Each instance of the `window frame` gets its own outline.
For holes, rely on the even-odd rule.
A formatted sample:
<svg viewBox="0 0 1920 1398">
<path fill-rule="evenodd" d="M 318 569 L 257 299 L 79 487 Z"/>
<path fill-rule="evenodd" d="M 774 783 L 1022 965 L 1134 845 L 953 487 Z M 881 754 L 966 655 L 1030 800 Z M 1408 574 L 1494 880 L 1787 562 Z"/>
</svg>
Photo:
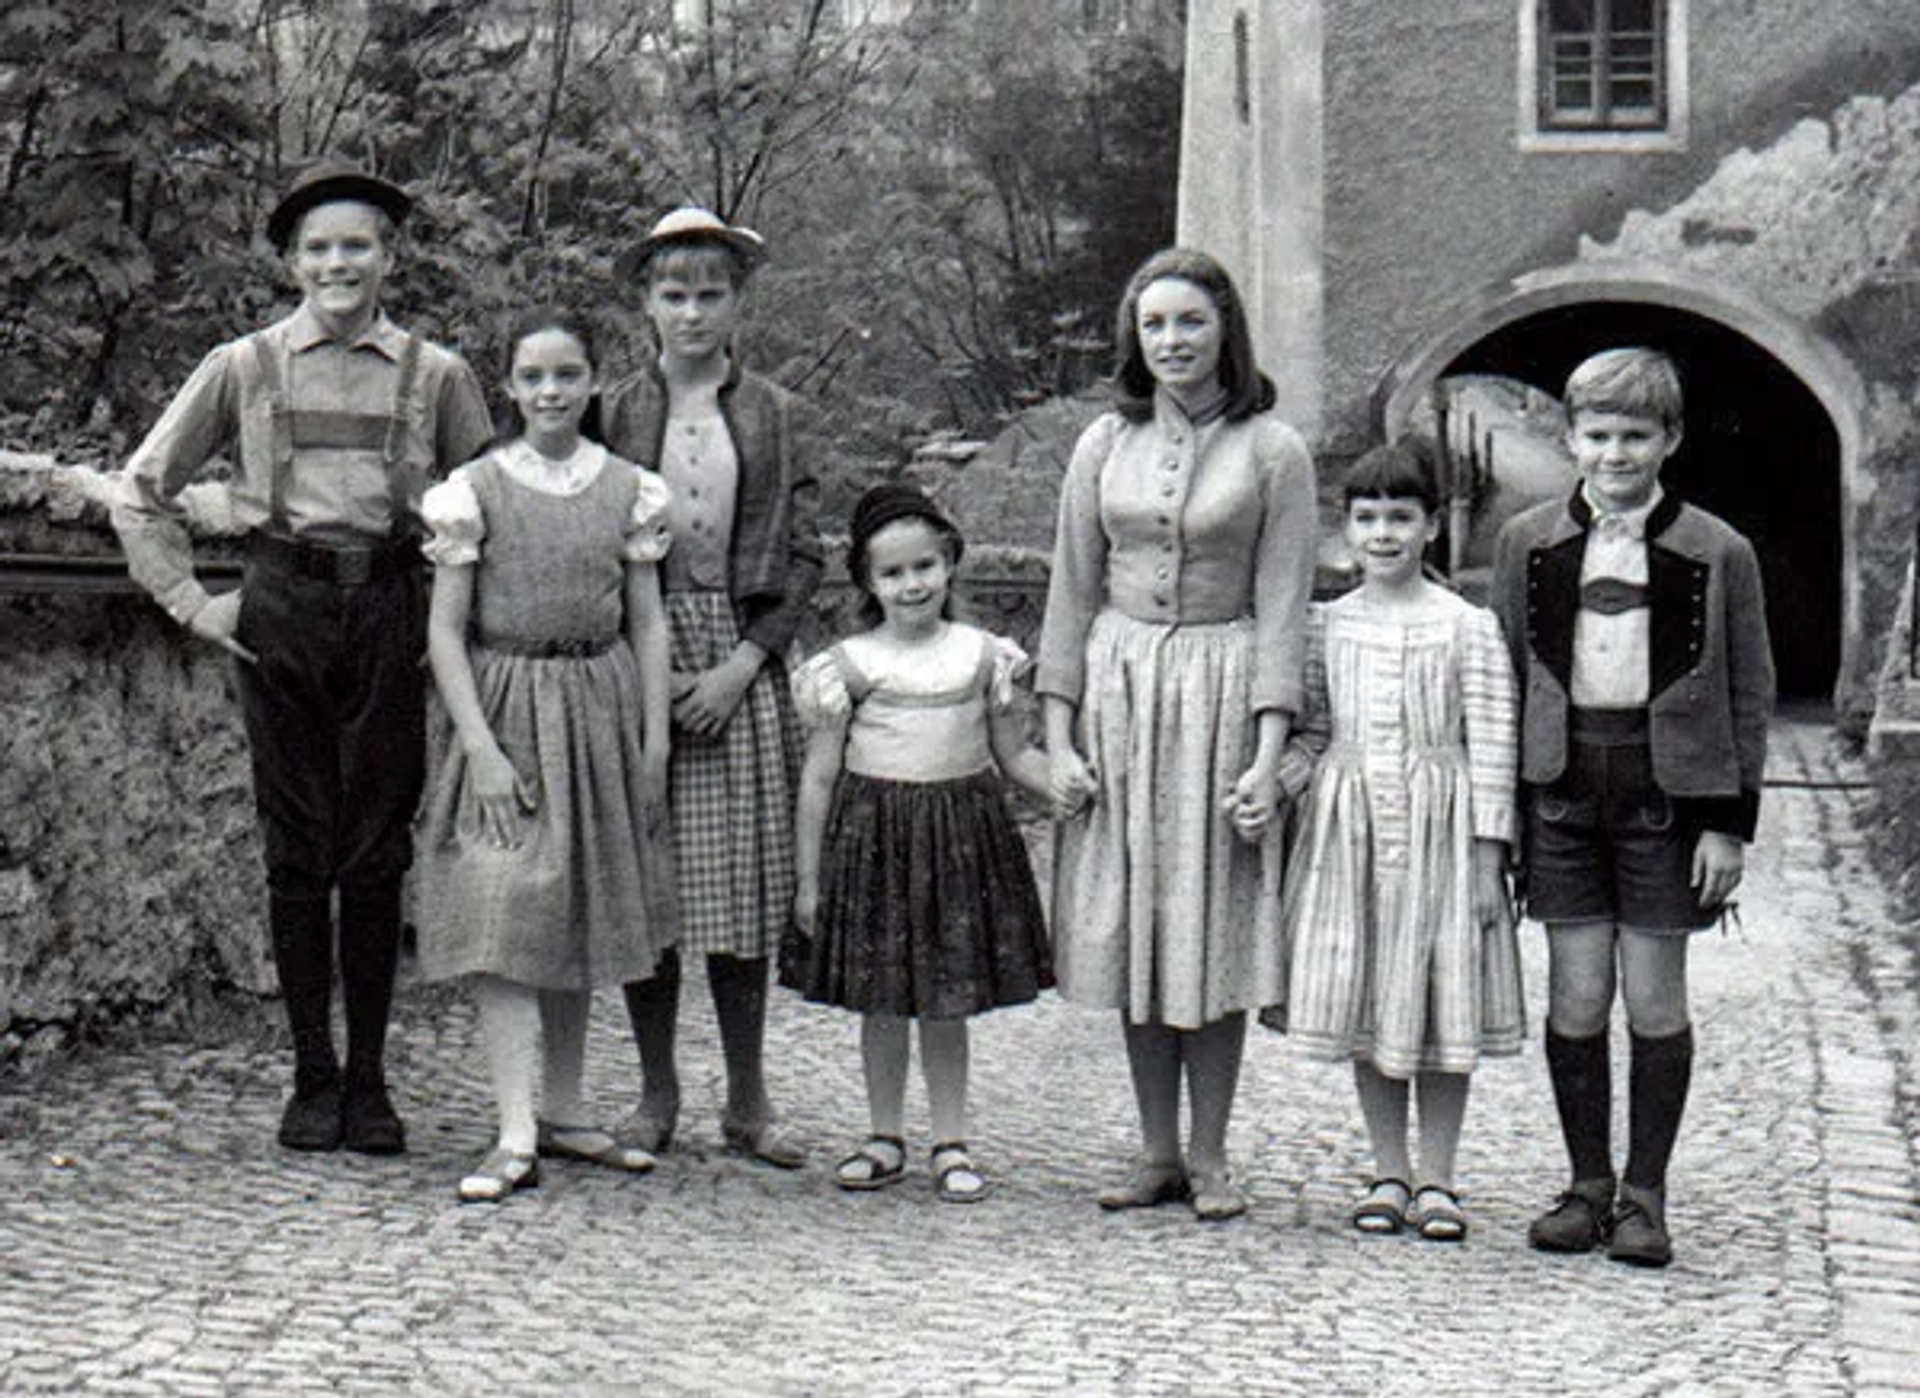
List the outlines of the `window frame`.
<svg viewBox="0 0 1920 1398">
<path fill-rule="evenodd" d="M 1689 0 L 1654 0 L 1657 10 L 1654 50 L 1661 63 L 1655 78 L 1658 105 L 1665 119 L 1657 125 L 1562 124 L 1551 120 L 1549 96 L 1553 69 L 1545 11 L 1551 0 L 1519 0 L 1517 145 L 1524 152 L 1668 152 L 1686 149 L 1690 116 L 1688 35 Z M 1595 0 L 1603 15 L 1609 0 Z"/>
</svg>

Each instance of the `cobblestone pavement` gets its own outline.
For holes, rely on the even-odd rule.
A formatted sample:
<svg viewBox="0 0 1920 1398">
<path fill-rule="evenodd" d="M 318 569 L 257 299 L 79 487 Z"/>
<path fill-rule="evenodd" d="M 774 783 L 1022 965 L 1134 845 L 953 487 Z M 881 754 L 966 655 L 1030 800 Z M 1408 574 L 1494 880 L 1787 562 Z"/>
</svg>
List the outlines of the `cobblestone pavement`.
<svg viewBox="0 0 1920 1398">
<path fill-rule="evenodd" d="M 1231 1141 L 1254 1211 L 1230 1225 L 1202 1226 L 1181 1209 L 1105 1217 L 1090 1196 L 1130 1152 L 1133 1119 L 1117 1025 L 1050 1001 L 976 1023 L 975 1142 L 1001 1189 L 971 1210 L 937 1204 L 925 1176 L 923 1117 L 912 1178 L 879 1196 L 840 1194 L 827 1164 L 863 1133 L 854 1021 L 778 996 L 771 1045 L 775 1088 L 792 1124 L 818 1148 L 808 1171 L 784 1175 L 726 1157 L 717 1145 L 718 1057 L 704 992 L 689 994 L 683 1054 L 690 1092 L 682 1142 L 650 1178 L 553 1164 L 542 1187 L 496 1207 L 459 1207 L 452 1185 L 488 1145 L 490 1117 L 469 1013 L 415 993 L 401 1001 L 392 1075 L 414 1139 L 405 1158 L 293 1157 L 272 1145 L 286 1058 L 262 1047 L 161 1048 L 80 1056 L 0 1095 L 0 1391 L 167 1393 L 300 1391 L 786 1393 L 1808 1394 L 1920 1393 L 1920 1212 L 1916 1208 L 1916 991 L 1912 956 L 1891 932 L 1854 823 L 1860 769 L 1830 755 L 1823 727 L 1785 721 L 1743 908 L 1745 931 L 1696 942 L 1697 1088 L 1675 1164 L 1676 1265 L 1662 1274 L 1529 1253 L 1523 1227 L 1559 1183 L 1561 1159 L 1539 1044 L 1480 1073 L 1461 1166 L 1477 1228 L 1464 1247 L 1358 1237 L 1343 1222 L 1366 1165 L 1347 1073 L 1296 1059 L 1283 1039 L 1255 1031 Z M 615 996 L 599 1004 L 590 1071 L 597 1105 L 616 1116 L 635 1075 Z M 1527 970 L 1537 1025 L 1544 967 L 1537 929 L 1529 929 Z"/>
</svg>

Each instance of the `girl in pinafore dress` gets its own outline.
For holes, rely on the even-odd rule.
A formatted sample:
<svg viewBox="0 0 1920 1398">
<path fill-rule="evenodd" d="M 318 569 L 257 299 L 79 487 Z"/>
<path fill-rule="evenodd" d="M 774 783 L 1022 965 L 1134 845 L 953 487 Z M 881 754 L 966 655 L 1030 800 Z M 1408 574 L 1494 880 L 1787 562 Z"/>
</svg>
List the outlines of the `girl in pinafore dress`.
<svg viewBox="0 0 1920 1398">
<path fill-rule="evenodd" d="M 676 933 L 675 890 L 665 820 L 668 745 L 667 634 L 655 566 L 668 550 L 666 485 L 579 434 L 595 380 L 590 332 L 565 311 L 542 310 L 523 318 L 512 335 L 507 389 L 525 432 L 457 470 L 422 501 L 434 571 L 428 652 L 446 713 L 422 817 L 418 920 L 422 970 L 431 979 L 470 977 L 500 1112 L 499 1144 L 458 1187 L 464 1202 L 492 1202 L 538 1182 L 537 1154 L 581 1159 L 635 1172 L 652 1168 L 654 1158 L 585 1123 L 581 1091 L 590 991 L 649 975 Z M 536 1078 L 544 1078 L 543 1118 L 535 1114 Z"/>
<path fill-rule="evenodd" d="M 727 1069 L 722 1138 L 727 1150 L 783 1169 L 804 1164 L 805 1148 L 777 1121 L 764 1078 L 763 1048 L 771 956 L 790 921 L 794 886 L 792 818 L 801 749 L 784 660 L 821 579 L 822 553 L 817 531 L 818 488 L 795 428 L 792 395 L 738 365 L 733 343 L 751 273 L 763 256 L 760 236 L 702 209 L 682 207 L 663 216 L 616 268 L 623 280 L 640 279 L 660 354 L 607 391 L 602 415 L 611 448 L 661 473 L 673 493 L 673 548 L 663 573 L 671 637 L 673 741 L 669 797 L 683 912 L 679 950 L 703 958 Z M 675 1044 L 681 973 L 679 954 L 668 953 L 656 974 L 626 986 L 627 1004 L 643 1072 L 640 1102 L 615 1129 L 623 1141 L 655 1152 L 668 1146 L 676 1128 L 681 1098 Z"/>
<path fill-rule="evenodd" d="M 1524 1034 L 1521 979 L 1505 870 L 1516 827 L 1516 703 L 1508 655 L 1495 617 L 1424 576 L 1421 562 L 1440 522 L 1434 477 L 1413 447 L 1402 443 L 1363 455 L 1345 483 L 1346 539 L 1362 570 L 1362 586 L 1310 615 L 1306 712 L 1288 754 L 1284 780 L 1291 791 L 1307 788 L 1283 900 L 1292 964 L 1286 1008 L 1262 1015 L 1269 1028 L 1284 1028 L 1312 1057 L 1351 1061 L 1374 1156 L 1374 1179 L 1350 1215 L 1355 1228 L 1378 1234 L 1411 1227 L 1429 1241 L 1460 1241 L 1468 1232 L 1453 1173 L 1471 1073 L 1483 1056 L 1517 1054 Z M 1421 1168 L 1415 1175 L 1408 1149 L 1409 1079 L 1418 1090 Z"/>
<path fill-rule="evenodd" d="M 1001 791 L 1001 772 L 1045 800 L 1048 771 L 1014 707 L 1014 679 L 1028 662 L 1017 644 L 950 619 L 950 584 L 964 545 L 956 529 L 918 488 L 889 482 L 867 492 L 854 507 L 847 570 L 864 594 L 870 628 L 813 657 L 795 675 L 795 702 L 809 731 L 798 809 L 796 922 L 811 941 L 801 987 L 807 999 L 859 1011 L 871 1123 L 869 1140 L 837 1166 L 836 1182 L 848 1190 L 875 1190 L 901 1179 L 906 1161 L 903 1126 L 910 1020 L 918 1019 L 932 1135 L 930 1167 L 939 1199 L 960 1204 L 978 1201 L 991 1187 L 968 1154 L 966 1104 L 969 1047 L 967 1015 L 1031 1001 L 1053 981 L 1042 909 L 1025 849 Z"/>
</svg>

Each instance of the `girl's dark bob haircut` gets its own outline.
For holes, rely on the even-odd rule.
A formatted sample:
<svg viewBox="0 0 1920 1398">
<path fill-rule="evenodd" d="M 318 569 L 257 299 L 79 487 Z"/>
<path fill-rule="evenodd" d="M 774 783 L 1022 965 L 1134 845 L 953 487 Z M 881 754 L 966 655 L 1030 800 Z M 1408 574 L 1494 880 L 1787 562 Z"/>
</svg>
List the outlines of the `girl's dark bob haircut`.
<svg viewBox="0 0 1920 1398">
<path fill-rule="evenodd" d="M 1430 452 L 1423 444 L 1411 438 L 1372 447 L 1354 461 L 1345 474 L 1342 483 L 1343 504 L 1349 504 L 1358 499 L 1417 499 L 1427 514 L 1438 515 L 1442 502 Z"/>
<path fill-rule="evenodd" d="M 1143 422 L 1151 419 L 1156 382 L 1146 362 L 1139 337 L 1138 306 L 1143 291 L 1154 282 L 1170 278 L 1188 282 L 1206 292 L 1221 315 L 1224 333 L 1218 375 L 1227 396 L 1223 415 L 1228 422 L 1238 422 L 1273 407 L 1276 395 L 1273 383 L 1256 366 L 1248 315 L 1227 271 L 1213 256 L 1196 249 L 1173 247 L 1153 254 L 1132 274 L 1122 298 L 1115 324 L 1117 409 L 1128 421 Z"/>
</svg>

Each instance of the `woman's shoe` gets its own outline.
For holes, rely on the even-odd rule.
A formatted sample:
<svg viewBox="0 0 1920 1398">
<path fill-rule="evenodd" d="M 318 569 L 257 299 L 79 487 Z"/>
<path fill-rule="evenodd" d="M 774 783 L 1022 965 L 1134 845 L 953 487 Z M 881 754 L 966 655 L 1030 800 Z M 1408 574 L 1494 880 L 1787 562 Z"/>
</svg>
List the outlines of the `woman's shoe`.
<svg viewBox="0 0 1920 1398">
<path fill-rule="evenodd" d="M 536 1187 L 539 1182 L 539 1168 L 536 1156 L 497 1147 L 487 1155 L 476 1169 L 460 1181 L 458 1191 L 461 1203 L 499 1203 L 516 1190 Z"/>
<path fill-rule="evenodd" d="M 1456 1243 L 1465 1241 L 1469 1228 L 1468 1219 L 1453 1190 L 1436 1184 L 1426 1184 L 1417 1189 L 1405 1216 L 1406 1221 L 1423 1240 Z"/>
<path fill-rule="evenodd" d="M 1233 1182 L 1225 1167 L 1214 1170 L 1192 1170 L 1189 1174 L 1190 1203 L 1195 1215 L 1200 1220 L 1211 1222 L 1225 1221 L 1240 1216 L 1248 1207 L 1247 1197 Z"/>
<path fill-rule="evenodd" d="M 975 1203 L 991 1194 L 992 1183 L 972 1164 L 964 1140 L 952 1140 L 935 1144 L 931 1149 L 930 1160 L 937 1197 L 943 1202 L 961 1204 Z"/>
<path fill-rule="evenodd" d="M 1156 1207 L 1164 1203 L 1184 1201 L 1188 1196 L 1188 1182 L 1184 1168 L 1178 1164 L 1159 1164 L 1143 1161 L 1137 1163 L 1122 1181 L 1102 1191 L 1096 1198 L 1100 1208 L 1110 1211 Z"/>
<path fill-rule="evenodd" d="M 1349 1214 L 1354 1229 L 1366 1234 L 1383 1235 L 1400 1233 L 1408 1221 L 1408 1209 L 1414 1197 L 1410 1184 L 1396 1177 L 1381 1177 L 1371 1181 L 1366 1192 Z"/>
<path fill-rule="evenodd" d="M 723 1142 L 729 1152 L 785 1170 L 800 1169 L 806 1162 L 807 1154 L 803 1145 L 775 1121 L 770 1119 L 752 1126 L 722 1121 Z"/>
<path fill-rule="evenodd" d="M 655 1168 L 657 1161 L 653 1154 L 636 1146 L 622 1144 L 614 1134 L 593 1126 L 562 1125 L 542 1121 L 538 1126 L 537 1154 L 544 1157 L 568 1159 L 601 1165 L 632 1173 L 644 1173 Z"/>
<path fill-rule="evenodd" d="M 875 1191 L 898 1182 L 904 1175 L 906 1152 L 904 1141 L 899 1135 L 872 1135 L 856 1152 L 841 1160 L 835 1168 L 835 1182 L 842 1189 L 855 1192 Z"/>
</svg>

